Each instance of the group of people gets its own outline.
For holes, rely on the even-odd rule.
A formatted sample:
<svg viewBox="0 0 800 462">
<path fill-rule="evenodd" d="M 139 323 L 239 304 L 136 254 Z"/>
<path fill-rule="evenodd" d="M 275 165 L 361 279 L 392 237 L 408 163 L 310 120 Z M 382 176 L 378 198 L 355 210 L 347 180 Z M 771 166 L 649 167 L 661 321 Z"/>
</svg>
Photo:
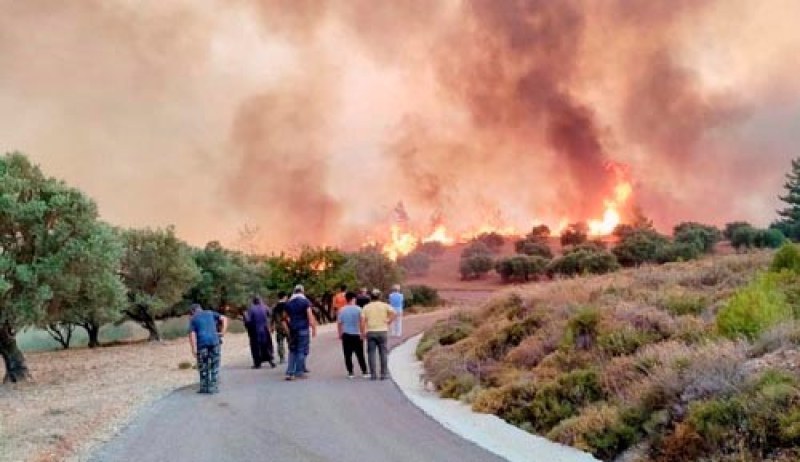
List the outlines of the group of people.
<svg viewBox="0 0 800 462">
<path fill-rule="evenodd" d="M 344 284 L 333 298 L 332 304 L 335 312 L 338 336 L 341 341 L 348 378 L 353 378 L 353 356 L 355 355 L 363 377 L 375 380 L 388 378 L 387 357 L 388 335 L 402 337 L 402 315 L 404 307 L 404 298 L 399 286 L 394 286 L 388 297 L 388 303 L 381 301 L 381 293 L 377 288 L 370 291 L 363 287 L 358 293 L 350 292 Z M 275 369 L 275 348 L 281 363 L 286 363 L 285 380 L 290 381 L 306 378 L 309 371 L 305 364 L 310 351 L 310 340 L 317 335 L 317 322 L 310 302 L 302 285 L 297 285 L 290 296 L 284 292 L 278 292 L 278 301 L 272 310 L 259 297 L 255 297 L 243 317 L 249 340 L 254 369 L 260 369 L 265 362 Z M 191 308 L 191 319 L 189 327 L 189 337 L 192 353 L 196 358 L 200 381 L 199 393 L 216 393 L 218 389 L 218 376 L 222 338 L 227 330 L 228 319 L 223 315 L 194 304 Z M 274 332 L 276 349 L 271 338 Z M 364 355 L 366 341 L 367 361 Z"/>
</svg>

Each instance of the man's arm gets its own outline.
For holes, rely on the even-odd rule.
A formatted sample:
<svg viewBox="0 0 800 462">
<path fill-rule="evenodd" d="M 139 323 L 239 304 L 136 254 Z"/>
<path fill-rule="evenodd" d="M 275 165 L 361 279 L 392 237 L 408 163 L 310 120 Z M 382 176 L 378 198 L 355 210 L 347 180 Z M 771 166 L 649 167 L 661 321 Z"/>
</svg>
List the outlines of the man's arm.
<svg viewBox="0 0 800 462">
<path fill-rule="evenodd" d="M 359 322 L 360 328 L 361 338 L 363 341 L 366 337 L 366 321 L 365 317 L 362 312 L 359 315 Z"/>
<path fill-rule="evenodd" d="M 388 317 L 387 324 L 390 324 L 396 319 L 397 315 L 396 311 L 394 309 L 390 308 L 388 308 Z"/>
<path fill-rule="evenodd" d="M 195 356 L 197 355 L 196 340 L 196 333 L 192 330 L 189 335 L 189 341 L 191 349 L 192 355 Z"/>
<path fill-rule="evenodd" d="M 343 330 L 343 324 L 341 318 L 336 317 L 338 318 L 337 322 L 337 326 L 338 338 L 340 339 L 342 338 Z"/>
<path fill-rule="evenodd" d="M 316 319 L 313 313 L 313 309 L 310 305 L 307 309 L 307 315 L 310 326 L 311 326 L 311 330 L 312 338 L 316 336 L 317 330 L 317 326 Z"/>
<path fill-rule="evenodd" d="M 222 321 L 222 326 L 220 334 L 222 336 L 224 336 L 227 330 L 228 326 L 228 319 L 225 315 L 220 315 L 221 323 Z"/>
</svg>

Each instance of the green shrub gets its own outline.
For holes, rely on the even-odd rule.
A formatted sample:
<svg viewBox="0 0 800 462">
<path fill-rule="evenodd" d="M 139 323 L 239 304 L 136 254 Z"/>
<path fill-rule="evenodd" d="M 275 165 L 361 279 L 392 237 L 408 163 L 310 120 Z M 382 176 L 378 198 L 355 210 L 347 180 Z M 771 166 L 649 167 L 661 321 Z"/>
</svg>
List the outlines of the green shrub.
<svg viewBox="0 0 800 462">
<path fill-rule="evenodd" d="M 508 282 L 513 280 L 522 281 L 529 281 L 531 277 L 535 277 L 544 274 L 549 260 L 542 257 L 536 256 L 517 255 L 499 260 L 495 263 L 495 270 L 501 277 L 504 282 Z"/>
<path fill-rule="evenodd" d="M 738 250 L 743 249 L 747 249 L 755 247 L 755 245 L 757 230 L 751 226 L 742 226 L 735 227 L 731 232 L 731 236 L 730 240 L 733 247 Z"/>
<path fill-rule="evenodd" d="M 399 257 L 397 260 L 398 265 L 406 271 L 408 275 L 415 276 L 422 276 L 428 273 L 431 263 L 431 256 L 427 253 L 415 250 L 407 255 Z"/>
<path fill-rule="evenodd" d="M 743 336 L 753 340 L 764 330 L 792 317 L 792 310 L 787 302 L 785 294 L 779 288 L 779 275 L 767 273 L 760 275 L 750 284 L 736 292 L 718 314 L 716 322 L 718 330 L 724 335 L 731 337 Z"/>
<path fill-rule="evenodd" d="M 701 246 L 696 242 L 669 242 L 658 248 L 655 257 L 655 263 L 683 262 L 693 260 L 699 258 L 703 253 Z"/>
<path fill-rule="evenodd" d="M 410 285 L 406 287 L 405 292 L 409 307 L 418 306 L 428 307 L 439 306 L 442 302 L 437 289 L 427 285 Z"/>
<path fill-rule="evenodd" d="M 715 227 L 693 222 L 686 222 L 678 224 L 674 229 L 674 239 L 675 243 L 682 243 L 691 245 L 697 247 L 701 252 L 708 253 L 712 252 L 716 243 L 720 241 L 722 237 L 722 233 Z"/>
<path fill-rule="evenodd" d="M 436 346 L 443 346 L 452 345 L 464 339 L 470 335 L 475 328 L 470 317 L 462 315 L 457 315 L 448 319 L 437 322 L 435 325 L 426 331 L 418 344 L 415 352 L 418 359 L 422 360 L 426 354 Z"/>
<path fill-rule="evenodd" d="M 466 280 L 471 279 L 479 279 L 493 269 L 493 259 L 487 255 L 480 255 L 480 254 L 461 258 L 459 269 L 462 279 Z"/>
<path fill-rule="evenodd" d="M 443 243 L 436 241 L 431 241 L 429 242 L 423 242 L 417 245 L 416 251 L 425 253 L 434 258 L 441 256 L 445 251 L 445 246 Z"/>
<path fill-rule="evenodd" d="M 570 318 L 567 325 L 564 342 L 569 347 L 575 347 L 579 349 L 588 349 L 593 345 L 598 333 L 597 330 L 600 318 L 599 310 L 592 308 L 583 308 Z"/>
<path fill-rule="evenodd" d="M 549 439 L 576 447 L 580 449 L 591 453 L 602 460 L 612 460 L 635 442 L 639 435 L 638 426 L 633 426 L 626 422 L 621 412 L 615 407 L 604 404 L 588 406 L 580 415 L 562 421 L 547 435 Z"/>
<path fill-rule="evenodd" d="M 457 399 L 471 391 L 478 383 L 477 378 L 471 374 L 466 372 L 448 378 L 438 385 L 438 390 L 441 397 L 446 398 Z"/>
<path fill-rule="evenodd" d="M 541 320 L 536 316 L 531 316 L 521 321 L 512 323 L 496 332 L 481 349 L 481 356 L 488 358 L 499 359 L 503 357 L 508 351 L 517 346 L 527 337 L 532 334 L 537 328 L 541 326 Z"/>
<path fill-rule="evenodd" d="M 705 309 L 709 303 L 706 297 L 698 294 L 684 293 L 669 293 L 657 302 L 658 306 L 676 316 L 689 315 L 700 315 Z"/>
<path fill-rule="evenodd" d="M 665 237 L 652 230 L 637 230 L 629 233 L 614 247 L 613 252 L 622 266 L 637 266 L 646 263 L 653 263 L 658 261 L 658 256 L 665 254 L 664 247 L 669 244 L 669 240 Z"/>
<path fill-rule="evenodd" d="M 779 272 L 784 270 L 800 275 L 800 251 L 795 244 L 788 243 L 782 246 L 775 254 L 771 263 L 770 268 L 770 272 Z"/>
<path fill-rule="evenodd" d="M 463 248 L 461 255 L 461 259 L 466 259 L 477 256 L 491 256 L 492 252 L 490 248 L 484 243 L 479 241 L 473 241 Z"/>
<path fill-rule="evenodd" d="M 502 248 L 505 243 L 505 238 L 498 233 L 494 232 L 490 232 L 488 233 L 481 233 L 472 240 L 476 242 L 480 242 L 484 244 L 493 252 L 499 252 Z"/>
<path fill-rule="evenodd" d="M 551 275 L 558 274 L 568 276 L 572 276 L 586 274 L 606 274 L 617 270 L 621 267 L 614 254 L 604 250 L 590 250 L 587 248 L 580 249 L 568 252 L 562 256 L 554 259 L 549 263 L 546 269 L 547 273 Z"/>
<path fill-rule="evenodd" d="M 731 222 L 726 224 L 722 234 L 725 239 L 731 240 L 735 231 L 740 228 L 754 228 L 750 223 L 741 221 L 737 221 L 735 222 Z"/>
<path fill-rule="evenodd" d="M 758 248 L 771 248 L 773 249 L 778 248 L 785 244 L 787 240 L 783 233 L 777 229 L 772 228 L 764 230 L 758 230 L 755 237 L 755 246 Z"/>
<path fill-rule="evenodd" d="M 544 433 L 550 431 L 561 421 L 574 416 L 583 406 L 604 399 L 604 394 L 597 374 L 594 370 L 586 369 L 580 369 L 562 375 L 552 382 L 547 382 L 537 387 L 535 394 L 523 413 L 527 421 L 537 433 Z"/>
<path fill-rule="evenodd" d="M 562 246 L 569 246 L 580 245 L 588 240 L 588 226 L 584 223 L 580 222 L 568 225 L 560 235 L 560 241 Z"/>
<path fill-rule="evenodd" d="M 532 256 L 539 256 L 550 260 L 553 256 L 552 251 L 546 242 L 534 241 L 528 240 L 528 238 L 515 242 L 515 249 L 517 253 Z"/>
<path fill-rule="evenodd" d="M 623 356 L 633 354 L 642 346 L 661 340 L 661 337 L 651 332 L 642 331 L 631 327 L 623 327 L 623 328 L 604 333 L 598 336 L 597 340 L 598 346 L 603 352 L 611 356 Z"/>
</svg>

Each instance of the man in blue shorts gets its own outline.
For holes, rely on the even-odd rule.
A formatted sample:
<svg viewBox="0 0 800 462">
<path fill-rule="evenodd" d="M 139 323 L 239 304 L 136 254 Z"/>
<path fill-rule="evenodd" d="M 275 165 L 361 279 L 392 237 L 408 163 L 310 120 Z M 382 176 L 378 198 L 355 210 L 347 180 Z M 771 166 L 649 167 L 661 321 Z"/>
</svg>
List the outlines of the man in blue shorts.
<svg viewBox="0 0 800 462">
<path fill-rule="evenodd" d="M 192 353 L 196 358 L 200 381 L 200 387 L 197 393 L 213 394 L 218 392 L 218 375 L 221 355 L 220 346 L 220 337 L 225 335 L 228 324 L 228 319 L 216 312 L 203 309 L 198 303 L 190 306 L 190 312 L 192 316 L 189 327 L 189 340 Z M 218 333 L 217 326 L 218 322 L 222 324 Z"/>
</svg>

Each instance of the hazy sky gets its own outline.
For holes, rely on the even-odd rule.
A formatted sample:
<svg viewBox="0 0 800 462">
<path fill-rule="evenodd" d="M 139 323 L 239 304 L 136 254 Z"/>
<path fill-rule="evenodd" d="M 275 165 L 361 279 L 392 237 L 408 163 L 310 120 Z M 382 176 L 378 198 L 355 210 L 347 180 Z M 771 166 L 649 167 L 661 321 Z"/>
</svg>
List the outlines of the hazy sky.
<svg viewBox="0 0 800 462">
<path fill-rule="evenodd" d="M 634 199 L 662 228 L 687 219 L 719 224 L 739 218 L 765 225 L 772 219 L 789 159 L 800 155 L 800 50 L 800 2 L 793 0 L 609 0 L 602 2 L 530 0 L 401 1 L 113 0 L 0 0 L 0 151 L 25 151 L 49 173 L 81 188 L 98 201 L 104 219 L 125 226 L 176 226 L 180 235 L 196 245 L 215 239 L 234 245 L 243 226 L 258 226 L 261 247 L 274 249 L 306 243 L 351 243 L 378 236 L 391 223 L 393 206 L 402 200 L 415 226 L 425 231 L 436 216 L 457 231 L 487 223 L 525 228 L 537 220 L 550 224 L 599 217 L 616 179 L 607 163 L 625 163 L 635 184 Z"/>
</svg>

